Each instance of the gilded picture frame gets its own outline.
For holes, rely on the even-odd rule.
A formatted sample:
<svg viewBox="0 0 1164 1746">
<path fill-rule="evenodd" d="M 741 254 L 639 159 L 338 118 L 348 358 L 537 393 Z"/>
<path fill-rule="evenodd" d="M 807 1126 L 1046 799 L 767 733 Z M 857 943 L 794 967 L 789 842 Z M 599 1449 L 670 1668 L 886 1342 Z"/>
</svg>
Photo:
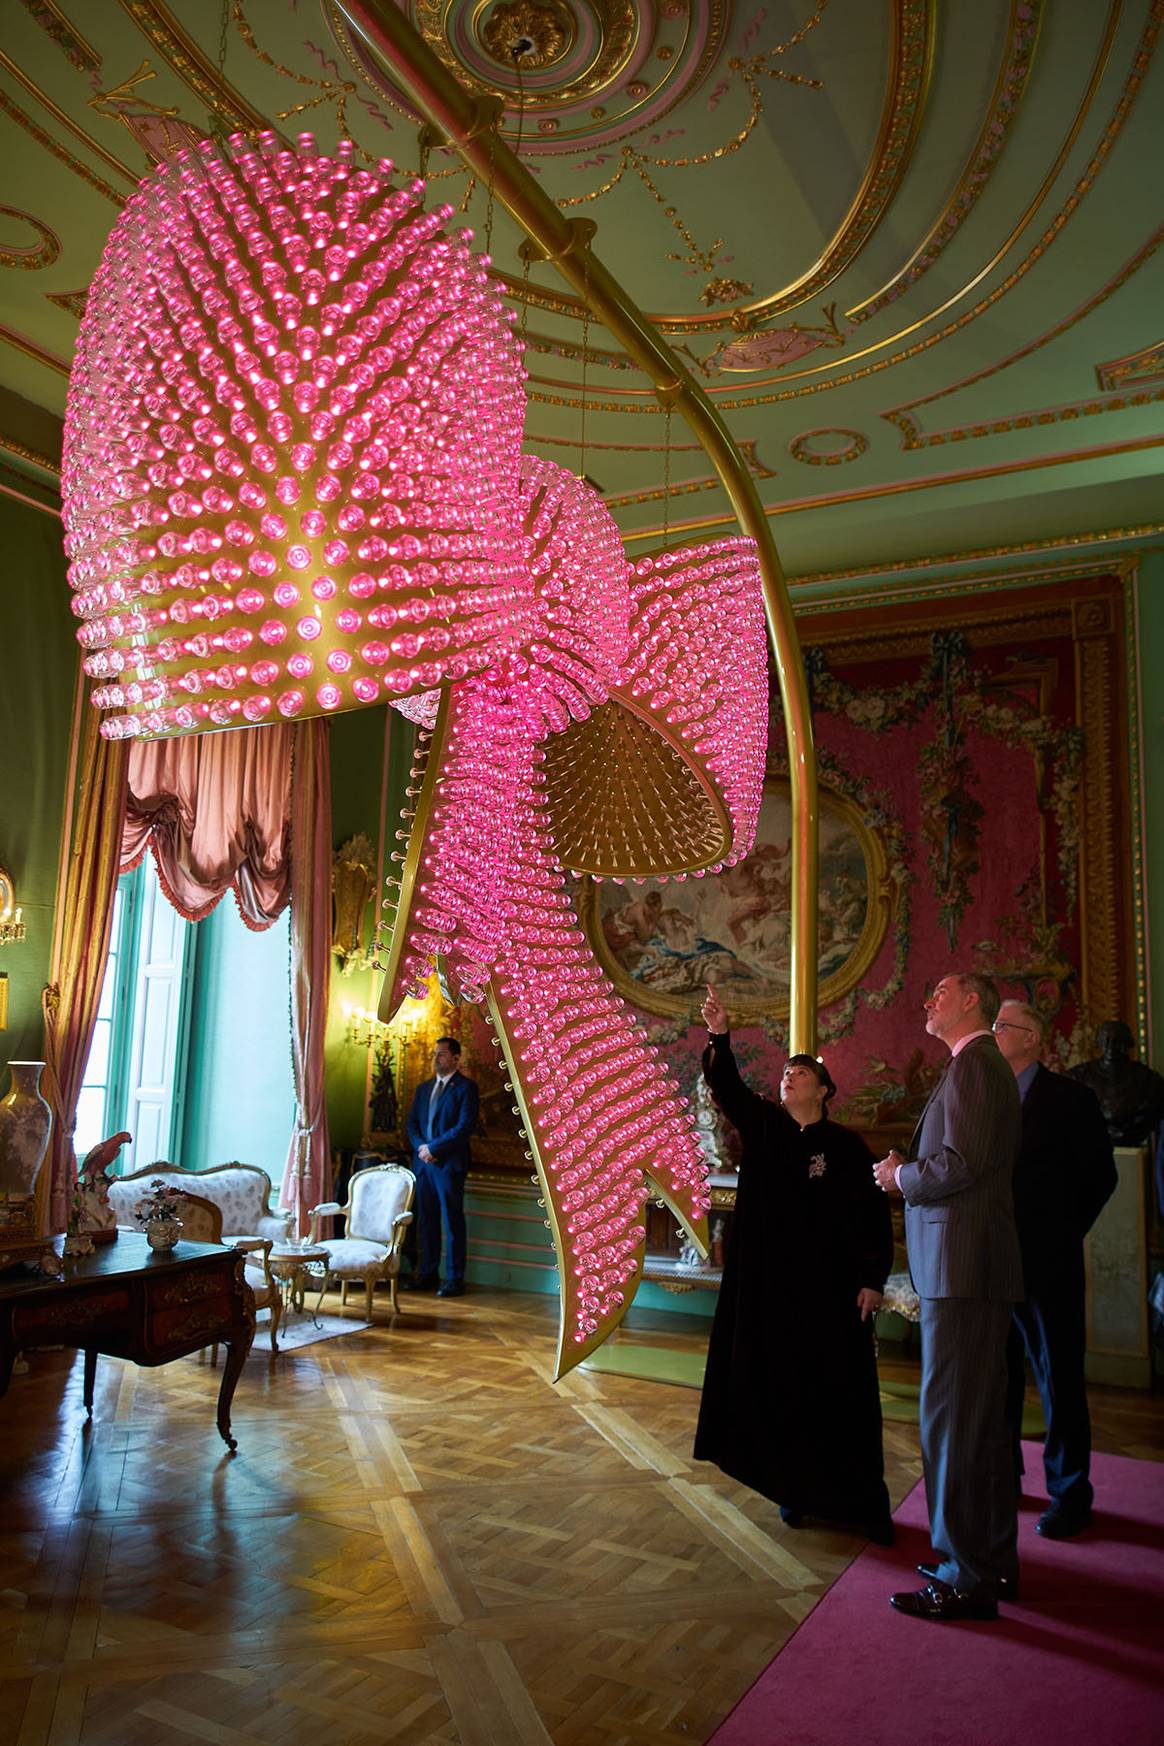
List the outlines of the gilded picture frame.
<svg viewBox="0 0 1164 1746">
<path fill-rule="evenodd" d="M 754 852 L 735 867 L 697 879 L 636 884 L 583 879 L 579 891 L 579 917 L 596 955 L 620 994 L 636 1008 L 666 1018 L 688 1017 L 700 1004 L 707 981 L 714 981 L 737 1024 L 784 1017 L 788 1010 L 788 888 L 790 876 L 790 789 L 786 776 L 767 778 Z M 823 783 L 819 787 L 820 833 L 820 1003 L 822 1008 L 844 997 L 867 975 L 886 938 L 895 910 L 896 896 L 883 841 L 853 800 Z"/>
</svg>

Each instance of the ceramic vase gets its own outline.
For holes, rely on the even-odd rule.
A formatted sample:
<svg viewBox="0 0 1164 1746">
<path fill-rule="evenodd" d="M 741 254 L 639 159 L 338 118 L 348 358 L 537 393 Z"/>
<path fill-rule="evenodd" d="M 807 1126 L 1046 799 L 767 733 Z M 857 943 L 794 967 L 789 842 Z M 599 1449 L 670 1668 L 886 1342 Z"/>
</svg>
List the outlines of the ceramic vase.
<svg viewBox="0 0 1164 1746">
<path fill-rule="evenodd" d="M 39 1092 L 39 1081 L 44 1062 L 10 1062 L 11 1088 L 0 1104 L 0 1199 L 31 1200 L 46 1152 L 52 1120 L 50 1107 Z"/>
<path fill-rule="evenodd" d="M 161 1252 L 168 1252 L 174 1248 L 181 1234 L 183 1222 L 178 1218 L 151 1218 L 145 1226 L 147 1241 L 151 1249 Z"/>
</svg>

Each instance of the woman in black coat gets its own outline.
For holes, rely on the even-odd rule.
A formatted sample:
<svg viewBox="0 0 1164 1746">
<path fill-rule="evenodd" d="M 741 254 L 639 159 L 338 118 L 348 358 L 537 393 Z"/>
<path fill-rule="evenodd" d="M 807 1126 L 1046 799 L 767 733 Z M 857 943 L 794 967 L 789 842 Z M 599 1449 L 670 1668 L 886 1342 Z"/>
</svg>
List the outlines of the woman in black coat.
<svg viewBox="0 0 1164 1746">
<path fill-rule="evenodd" d="M 711 1335 L 694 1453 L 778 1504 L 785 1522 L 798 1527 L 807 1515 L 857 1527 L 879 1543 L 892 1544 L 893 1528 L 883 1470 L 881 1413 L 872 1324 L 892 1262 L 893 1244 L 889 1204 L 872 1179 L 873 1155 L 858 1134 L 828 1119 L 827 1104 L 836 1090 L 826 1067 L 810 1055 L 793 1055 L 785 1067 L 777 1104 L 746 1088 L 732 1053 L 726 1011 L 711 985 L 702 1010 L 711 1036 L 703 1061 L 704 1076 L 722 1113 L 739 1129 L 743 1147 L 733 1225 Z"/>
</svg>

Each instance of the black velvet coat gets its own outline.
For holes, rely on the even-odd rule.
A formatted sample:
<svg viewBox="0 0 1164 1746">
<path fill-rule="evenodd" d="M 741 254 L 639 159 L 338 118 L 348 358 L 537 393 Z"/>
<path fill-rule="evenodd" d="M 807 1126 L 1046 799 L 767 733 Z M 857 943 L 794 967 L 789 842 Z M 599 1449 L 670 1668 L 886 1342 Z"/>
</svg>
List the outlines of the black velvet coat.
<svg viewBox="0 0 1164 1746">
<path fill-rule="evenodd" d="M 862 1323 L 856 1301 L 863 1286 L 882 1291 L 892 1264 L 893 1246 L 889 1200 L 872 1179 L 872 1153 L 858 1134 L 826 1119 L 802 1129 L 782 1108 L 745 1087 L 727 1037 L 719 1037 L 704 1055 L 704 1075 L 722 1112 L 739 1130 L 743 1144 L 736 1207 L 710 1341 L 694 1454 L 786 1508 L 837 1521 L 866 1524 L 889 1517 L 889 1503 L 883 1476 L 882 1425 L 871 1319 Z"/>
</svg>

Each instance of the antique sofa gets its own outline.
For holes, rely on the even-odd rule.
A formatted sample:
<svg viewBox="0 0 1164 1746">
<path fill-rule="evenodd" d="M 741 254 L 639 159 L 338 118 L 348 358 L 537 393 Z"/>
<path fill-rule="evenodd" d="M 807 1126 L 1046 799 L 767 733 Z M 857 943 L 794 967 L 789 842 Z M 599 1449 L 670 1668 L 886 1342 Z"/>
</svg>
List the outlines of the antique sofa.
<svg viewBox="0 0 1164 1746">
<path fill-rule="evenodd" d="M 267 1239 L 278 1245 L 290 1241 L 292 1213 L 271 1207 L 272 1184 L 266 1173 L 257 1167 L 234 1161 L 195 1173 L 163 1160 L 125 1177 L 109 1179 L 109 1197 L 119 1226 L 136 1228 L 133 1208 L 148 1190 L 150 1184 L 155 1178 L 213 1202 L 222 1211 L 222 1241 L 229 1245 L 239 1238 Z"/>
</svg>

